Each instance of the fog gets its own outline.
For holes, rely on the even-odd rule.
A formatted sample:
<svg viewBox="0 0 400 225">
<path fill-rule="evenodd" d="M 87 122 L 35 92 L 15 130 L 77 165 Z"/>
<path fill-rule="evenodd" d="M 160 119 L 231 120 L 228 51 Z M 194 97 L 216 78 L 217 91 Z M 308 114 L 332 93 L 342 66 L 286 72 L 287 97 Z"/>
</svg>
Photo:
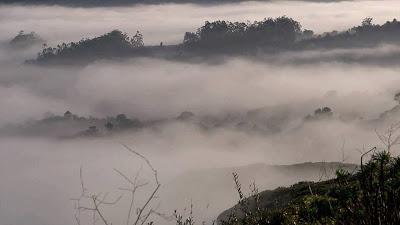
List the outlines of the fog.
<svg viewBox="0 0 400 225">
<path fill-rule="evenodd" d="M 335 30 L 344 30 L 351 26 L 359 24 L 364 17 L 373 17 L 376 23 L 381 23 L 397 17 L 399 13 L 397 9 L 399 5 L 397 0 L 373 1 L 346 1 L 335 3 L 317 3 L 290 1 L 277 1 L 270 3 L 252 2 L 218 5 L 209 5 L 203 6 L 188 4 L 149 5 L 130 7 L 100 8 L 67 8 L 55 6 L 47 7 L 41 7 L 1 6 L 0 11 L 0 20 L 3 24 L 0 28 L 0 41 L 10 38 L 20 30 L 34 31 L 40 34 L 51 43 L 57 43 L 65 41 L 79 40 L 84 37 L 91 37 L 102 34 L 114 29 L 119 29 L 133 35 L 139 29 L 144 35 L 146 44 L 158 44 L 161 40 L 166 44 L 176 43 L 182 41 L 184 32 L 194 30 L 204 24 L 205 20 L 217 20 L 246 21 L 262 20 L 266 17 L 275 17 L 285 15 L 289 16 L 296 20 L 300 21 L 305 28 L 314 30 L 319 33 Z"/>
<path fill-rule="evenodd" d="M 282 2 L 263 3 L 255 2 L 202 6 L 187 4 L 154 5 L 108 8 L 68 8 L 56 6 L 0 6 L 0 131 L 10 125 L 24 125 L 43 118 L 50 113 L 61 115 L 67 110 L 88 117 L 108 117 L 122 113 L 142 121 L 167 120 L 158 125 L 102 138 L 86 138 L 62 139 L 51 136 L 0 135 L 0 225 L 69 225 L 75 223 L 72 198 L 79 196 L 80 187 L 79 170 L 83 168 L 85 183 L 93 192 L 109 192 L 112 199 L 123 193 L 118 188 L 124 186 L 124 180 L 114 172 L 113 167 L 133 175 L 143 166 L 142 179 L 151 181 L 152 175 L 144 162 L 127 151 L 121 144 L 126 144 L 147 157 L 158 171 L 162 187 L 157 200 L 159 211 L 169 215 L 176 209 L 182 210 L 193 202 L 198 220 L 213 220 L 221 211 L 235 204 L 236 196 L 230 172 L 242 171 L 244 187 L 254 179 L 262 190 L 287 185 L 303 180 L 318 180 L 321 174 L 318 170 L 296 176 L 263 166 L 313 162 L 343 161 L 347 163 L 358 163 L 361 152 L 374 146 L 383 147 L 376 136 L 375 129 L 380 132 L 388 125 L 397 121 L 395 94 L 400 91 L 399 66 L 394 64 L 344 62 L 338 59 L 344 54 L 357 58 L 367 56 L 383 57 L 400 52 L 399 46 L 384 45 L 367 49 L 344 49 L 292 52 L 254 57 L 226 57 L 193 62 L 185 62 L 154 58 L 135 58 L 116 61 L 102 60 L 80 67 L 55 66 L 49 67 L 25 64 L 24 60 L 34 58 L 42 46 L 19 49 L 11 48 L 8 43 L 20 30 L 35 31 L 51 45 L 96 36 L 117 28 L 130 34 L 140 30 L 144 33 L 145 44 L 157 44 L 161 41 L 170 44 L 181 42 L 185 31 L 193 31 L 207 20 L 228 19 L 233 21 L 260 20 L 266 17 L 287 15 L 301 22 L 303 27 L 321 33 L 334 30 L 343 30 L 358 24 L 364 17 L 371 16 L 377 24 L 398 16 L 399 1 L 357 1 L 333 3 Z M 174 120 L 183 110 L 193 112 L 201 123 L 211 117 L 229 121 L 223 126 L 217 126 L 205 131 L 196 123 Z M 252 128 L 238 129 L 229 120 L 256 124 L 268 119 L 279 129 L 273 131 L 257 130 Z M 124 197 L 121 204 L 107 210 L 107 216 L 118 224 L 125 223 L 127 201 Z M 303 119 L 316 109 L 327 106 L 333 109 L 333 119 L 307 122 Z M 382 113 L 392 109 L 393 116 L 382 117 Z"/>
</svg>

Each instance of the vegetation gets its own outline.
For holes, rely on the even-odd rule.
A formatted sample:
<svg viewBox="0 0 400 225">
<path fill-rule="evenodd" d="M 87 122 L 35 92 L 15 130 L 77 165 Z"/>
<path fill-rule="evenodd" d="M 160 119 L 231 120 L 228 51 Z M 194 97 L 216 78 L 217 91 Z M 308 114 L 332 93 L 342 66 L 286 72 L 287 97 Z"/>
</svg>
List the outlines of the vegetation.
<svg viewBox="0 0 400 225">
<path fill-rule="evenodd" d="M 21 30 L 10 42 L 10 44 L 11 46 L 20 48 L 29 47 L 36 44 L 40 44 L 44 42 L 44 40 L 38 35 L 35 32 L 25 33 L 25 31 Z"/>
<path fill-rule="evenodd" d="M 272 50 L 286 49 L 297 50 L 315 48 L 364 47 L 375 46 L 382 43 L 399 43 L 397 36 L 400 34 L 400 22 L 395 19 L 388 21 L 382 25 L 372 24 L 373 18 L 365 18 L 360 25 L 342 32 L 334 31 L 315 36 L 312 30 L 303 30 L 300 23 L 285 16 L 274 18 L 270 18 L 250 23 L 244 23 L 224 21 L 206 22 L 205 25 L 198 29 L 196 33 L 187 32 L 184 37 L 183 45 L 187 47 L 220 52 L 244 52 L 255 49 Z"/>
<path fill-rule="evenodd" d="M 381 25 L 375 24 L 372 23 L 373 19 L 371 18 L 365 18 L 359 26 L 356 26 L 346 31 L 342 32 L 333 31 L 333 32 L 323 34 L 307 40 L 302 41 L 299 47 L 318 47 L 331 48 L 354 47 L 364 47 L 375 46 L 381 43 L 399 43 L 397 38 L 400 33 L 400 22 L 394 19 L 385 23 Z"/>
<path fill-rule="evenodd" d="M 352 173 L 339 169 L 335 179 L 322 182 L 302 182 L 287 188 L 279 188 L 273 191 L 267 191 L 259 193 L 254 187 L 249 198 L 244 197 L 237 175 L 233 174 L 239 197 L 239 204 L 219 217 L 222 225 L 249 225 L 258 224 L 262 225 L 295 224 L 366 224 L 370 225 L 381 224 L 400 224 L 400 157 L 392 157 L 389 151 L 375 152 L 376 148 L 372 148 L 374 152 L 369 162 L 365 166 L 361 160 L 360 171 Z"/>
<path fill-rule="evenodd" d="M 313 115 L 307 115 L 304 120 L 307 121 L 313 121 L 323 119 L 328 119 L 333 117 L 333 112 L 331 108 L 327 107 L 322 107 L 324 108 L 319 108 L 315 110 Z"/>
<path fill-rule="evenodd" d="M 45 45 L 43 50 L 39 53 L 37 59 L 29 62 L 48 64 L 83 64 L 100 59 L 120 58 L 141 56 L 160 57 L 178 59 L 187 59 L 191 56 L 199 56 L 225 54 L 250 54 L 320 49 L 325 48 L 331 49 L 336 48 L 372 47 L 384 43 L 395 44 L 399 43 L 398 37 L 400 33 L 400 22 L 395 19 L 387 22 L 382 25 L 372 24 L 372 18 L 365 18 L 361 24 L 343 32 L 334 31 L 316 36 L 312 30 L 303 30 L 300 23 L 286 16 L 275 18 L 270 18 L 249 23 L 222 21 L 207 22 L 195 32 L 185 32 L 182 44 L 166 46 L 144 46 L 142 33 L 138 32 L 132 37 L 118 30 L 113 31 L 92 39 L 83 39 L 79 42 L 63 43 L 55 47 L 49 47 Z M 398 62 L 390 58 L 380 61 L 387 62 Z M 347 56 L 346 61 L 351 60 Z"/>
<path fill-rule="evenodd" d="M 24 124 L 9 126 L 0 131 L 10 135 L 17 134 L 32 136 L 42 135 L 60 138 L 93 137 L 102 137 L 129 130 L 130 131 L 134 131 L 143 127 L 144 126 L 143 122 L 135 118 L 129 118 L 124 114 L 119 114 L 115 116 L 109 116 L 105 118 L 98 118 L 90 116 L 86 117 L 71 113 L 70 111 L 66 111 L 63 115 L 49 115 L 40 120 L 34 121 L 30 121 Z"/>
<path fill-rule="evenodd" d="M 238 204 L 220 215 L 218 219 L 218 224 L 225 225 L 266 225 L 313 224 L 317 225 L 356 224 L 374 225 L 381 224 L 395 225 L 400 223 L 400 157 L 393 157 L 389 151 L 378 151 L 374 148 L 362 155 L 360 169 L 352 172 L 341 168 L 336 171 L 336 178 L 320 182 L 301 182 L 286 188 L 281 187 L 271 191 L 259 192 L 254 182 L 250 186 L 251 193 L 247 198 L 243 191 L 238 175 L 233 172 L 233 179 L 239 198 Z M 196 225 L 193 213 L 193 204 L 190 205 L 190 210 L 188 216 L 183 216 L 176 211 L 170 216 L 159 213 L 149 204 L 155 200 L 155 196 L 161 185 L 158 180 L 157 171 L 146 157 L 128 147 L 124 146 L 128 151 L 144 160 L 154 175 L 154 184 L 144 204 L 137 209 L 137 215 L 133 214 L 136 190 L 148 184 L 138 182 L 139 172 L 133 179 L 115 168 L 115 172 L 123 178 L 132 187 L 120 189 L 131 193 L 131 203 L 127 216 L 127 224 L 155 224 L 149 220 L 151 215 L 157 215 L 169 220 L 173 219 L 177 225 Z M 115 205 L 123 196 L 118 196 L 115 200 L 107 201 L 107 194 L 96 193 L 90 192 L 85 188 L 81 169 L 81 195 L 77 198 L 72 199 L 76 204 L 76 212 L 75 216 L 77 223 L 81 225 L 81 218 L 85 212 L 93 212 L 93 221 L 100 221 L 106 225 L 111 224 L 104 212 L 103 205 Z M 366 164 L 363 163 L 363 158 L 372 151 L 372 156 Z"/>
<path fill-rule="evenodd" d="M 282 17 L 265 19 L 262 21 L 256 21 L 253 23 L 246 23 L 223 21 L 205 22 L 205 25 L 198 29 L 196 33 L 186 32 L 183 43 L 186 47 L 191 48 L 212 49 L 215 51 L 229 51 L 241 49 L 247 49 L 257 47 L 286 47 L 291 46 L 302 33 L 300 23 L 290 18 L 284 16 Z"/>
<path fill-rule="evenodd" d="M 59 45 L 55 48 L 44 45 L 44 49 L 38 55 L 37 60 L 38 62 L 49 61 L 60 61 L 66 63 L 71 63 L 82 60 L 85 61 L 91 61 L 97 59 L 119 57 L 138 52 L 144 46 L 142 34 L 138 31 L 133 37 L 130 37 L 125 33 L 118 30 L 115 30 L 101 36 L 91 39 L 83 39 L 79 42 L 63 43 Z"/>
<path fill-rule="evenodd" d="M 222 225 L 266 225 L 313 224 L 317 225 L 328 224 L 332 225 L 353 224 L 373 225 L 378 224 L 396 225 L 400 223 L 400 157 L 391 155 L 393 146 L 399 144 L 398 127 L 391 126 L 384 134 L 377 133 L 386 150 L 378 151 L 376 147 L 362 154 L 360 167 L 351 171 L 344 167 L 337 169 L 335 178 L 317 182 L 301 182 L 288 187 L 280 187 L 274 190 L 259 192 L 254 182 L 250 186 L 250 194 L 246 196 L 243 190 L 237 174 L 233 172 L 233 179 L 239 198 L 238 204 L 220 215 L 217 221 Z M 123 146 L 130 152 L 144 160 L 154 175 L 154 186 L 142 208 L 138 208 L 136 218 L 133 212 L 133 208 L 136 190 L 144 185 L 137 182 L 138 174 L 133 179 L 118 170 L 114 170 L 133 187 L 122 189 L 131 193 L 132 201 L 127 217 L 127 224 L 133 221 L 137 224 L 155 224 L 151 221 L 150 215 L 160 216 L 169 220 L 173 219 L 177 225 L 192 225 L 196 224 L 193 214 L 193 205 L 191 204 L 189 213 L 186 217 L 175 211 L 172 216 L 165 215 L 158 212 L 149 203 L 154 201 L 156 193 L 161 185 L 158 180 L 157 172 L 147 158 L 127 146 Z M 76 210 L 77 224 L 81 222 L 80 217 L 83 212 L 91 211 L 106 225 L 111 224 L 104 214 L 102 205 L 115 205 L 121 197 L 117 197 L 114 201 L 106 201 L 106 195 L 91 193 L 84 187 L 81 177 L 82 193 L 80 197 L 73 200 L 77 203 Z M 330 111 L 323 108 L 315 111 L 319 113 L 330 113 Z M 125 116 L 117 116 L 117 120 L 125 120 Z M 65 117 L 74 117 L 71 113 L 66 112 Z M 365 157 L 370 156 L 369 162 L 365 163 Z"/>
</svg>

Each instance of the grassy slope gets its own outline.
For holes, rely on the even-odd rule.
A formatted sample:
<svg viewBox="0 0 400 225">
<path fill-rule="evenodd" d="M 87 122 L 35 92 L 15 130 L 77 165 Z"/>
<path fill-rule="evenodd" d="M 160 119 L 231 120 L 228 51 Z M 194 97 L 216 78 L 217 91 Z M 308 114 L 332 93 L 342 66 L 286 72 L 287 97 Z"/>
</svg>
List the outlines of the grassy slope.
<svg viewBox="0 0 400 225">
<path fill-rule="evenodd" d="M 304 197 L 304 196 L 312 194 L 317 195 L 324 195 L 331 189 L 334 184 L 334 180 L 326 180 L 328 181 L 313 182 L 303 181 L 305 182 L 300 182 L 289 187 L 280 187 L 273 190 L 266 190 L 259 193 L 260 199 L 260 205 L 262 208 L 273 209 L 278 209 L 283 208 L 287 206 L 291 203 L 296 202 Z M 285 166 L 280 166 L 284 170 L 290 171 L 298 174 L 304 171 L 309 170 L 316 167 L 322 167 L 323 165 L 327 168 L 335 169 L 341 168 L 350 172 L 357 170 L 357 166 L 353 164 L 344 164 L 333 162 L 331 163 L 304 163 Z M 235 206 L 231 208 L 226 210 L 219 215 L 217 221 L 226 220 L 230 214 L 238 209 L 239 205 L 235 205 Z M 249 200 L 250 202 L 253 200 Z"/>
</svg>

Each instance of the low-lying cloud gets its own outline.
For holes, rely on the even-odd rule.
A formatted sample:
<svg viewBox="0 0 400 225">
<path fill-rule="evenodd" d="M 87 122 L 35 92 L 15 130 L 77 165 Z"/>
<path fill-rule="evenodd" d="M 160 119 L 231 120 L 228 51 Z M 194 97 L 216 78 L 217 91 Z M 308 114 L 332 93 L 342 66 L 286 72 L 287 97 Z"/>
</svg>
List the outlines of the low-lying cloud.
<svg viewBox="0 0 400 225">
<path fill-rule="evenodd" d="M 132 35 L 139 29 L 145 36 L 145 44 L 157 44 L 162 41 L 166 44 L 182 42 L 185 31 L 193 31 L 202 25 L 207 20 L 211 21 L 215 20 L 246 21 L 262 20 L 267 17 L 275 17 L 286 15 L 301 22 L 304 28 L 311 29 L 318 33 L 329 32 L 333 30 L 345 30 L 361 22 L 364 17 L 373 17 L 375 23 L 382 23 L 388 20 L 398 17 L 399 2 L 394 0 L 376 1 L 344 1 L 333 3 L 291 1 L 247 2 L 231 4 L 212 5 L 176 4 L 144 5 L 119 7 L 71 8 L 55 6 L 0 6 L 0 20 L 2 24 L 0 28 L 0 40 L 11 39 L 14 34 L 21 30 L 34 31 L 41 35 L 51 44 L 57 44 L 63 41 L 77 41 L 81 39 L 97 36 L 115 29 L 120 29 Z"/>
<path fill-rule="evenodd" d="M 97 61 L 83 67 L 46 67 L 24 64 L 24 60 L 34 57 L 40 46 L 18 50 L 10 48 L 7 41 L 20 30 L 34 31 L 53 44 L 98 35 L 117 28 L 132 34 L 139 30 L 143 31 L 147 44 L 180 42 L 185 31 L 192 31 L 206 20 L 227 19 L 234 21 L 259 20 L 265 17 L 287 15 L 302 22 L 303 26 L 319 32 L 345 29 L 359 23 L 363 17 L 372 16 L 379 23 L 397 16 L 398 1 L 358 1 L 354 2 L 324 3 L 287 2 L 229 4 L 206 6 L 168 4 L 163 5 L 105 8 L 81 8 L 0 6 L 0 106 L 0 127 L 10 124 L 22 124 L 43 118 L 46 113 L 62 114 L 68 110 L 83 116 L 108 117 L 121 113 L 142 120 L 172 119 L 167 123 L 102 139 L 84 139 L 62 140 L 46 137 L 0 137 L 0 178 L 4 185 L 0 185 L 0 217 L 5 224 L 58 225 L 73 223 L 72 203 L 68 200 L 79 192 L 79 166 L 84 165 L 88 184 L 94 189 L 101 191 L 117 190 L 121 184 L 118 176 L 111 169 L 116 168 L 136 172 L 142 163 L 123 150 L 120 143 L 128 144 L 149 157 L 160 171 L 160 178 L 168 186 L 183 173 L 196 169 L 245 166 L 252 163 L 287 164 L 309 161 L 335 161 L 358 162 L 361 149 L 379 145 L 374 129 L 382 130 L 386 124 L 396 122 L 397 113 L 387 121 L 379 116 L 399 104 L 392 99 L 399 90 L 399 67 L 394 64 L 383 65 L 380 61 L 345 62 L 343 55 L 354 59 L 373 57 L 384 58 L 400 52 L 397 46 L 380 46 L 373 48 L 324 50 L 293 52 L 255 57 L 226 57 L 204 62 L 183 62 L 152 58 L 135 58 L 116 61 Z M 171 120 L 184 111 L 190 111 L 202 119 L 210 117 L 226 121 L 227 126 L 217 126 L 209 130 L 202 129 L 198 124 Z M 333 108 L 333 119 L 304 122 L 304 117 L 325 106 Z M 257 181 L 261 187 L 273 188 L 279 185 L 288 185 L 300 178 L 274 177 L 275 181 L 267 180 Z M 278 127 L 275 132 L 258 132 L 250 124 L 276 120 L 271 126 Z M 233 203 L 231 198 L 213 202 L 213 216 Z M 249 123 L 247 129 L 238 129 L 235 123 L 242 120 Z M 188 190 L 179 197 L 190 200 L 188 196 L 194 190 Z M 171 207 L 182 207 L 179 201 L 167 204 Z M 171 212 L 175 209 L 166 207 L 162 209 Z M 121 215 L 113 211 L 113 217 Z"/>
</svg>

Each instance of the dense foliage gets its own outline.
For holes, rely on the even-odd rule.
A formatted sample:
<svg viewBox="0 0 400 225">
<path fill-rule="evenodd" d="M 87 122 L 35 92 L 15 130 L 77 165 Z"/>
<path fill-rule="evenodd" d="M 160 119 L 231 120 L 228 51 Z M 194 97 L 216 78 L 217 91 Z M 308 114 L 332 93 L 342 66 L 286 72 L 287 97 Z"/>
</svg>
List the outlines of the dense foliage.
<svg viewBox="0 0 400 225">
<path fill-rule="evenodd" d="M 382 25 L 372 24 L 373 18 L 368 18 L 364 19 L 361 24 L 343 32 L 334 31 L 315 36 L 312 30 L 302 30 L 300 23 L 290 18 L 283 16 L 274 19 L 270 18 L 252 23 L 244 23 L 224 21 L 207 22 L 200 28 L 195 33 L 189 32 L 185 34 L 183 43 L 185 47 L 211 51 L 226 52 L 234 52 L 253 51 L 254 49 L 273 50 L 288 50 L 318 48 L 370 47 L 378 45 L 382 43 L 399 43 L 398 37 L 400 34 L 400 22 L 395 19 L 387 22 Z"/>
<path fill-rule="evenodd" d="M 113 31 L 98 37 L 91 39 L 83 39 L 79 42 L 63 43 L 57 46 L 56 48 L 44 46 L 45 48 L 38 55 L 37 61 L 56 60 L 65 60 L 67 61 L 80 59 L 89 60 L 105 58 L 126 56 L 127 55 L 142 48 L 144 46 L 142 34 L 138 31 L 133 37 L 129 37 L 126 33 L 122 33 L 122 32 L 118 30 Z"/>
<path fill-rule="evenodd" d="M 282 17 L 265 19 L 262 21 L 256 21 L 253 23 L 246 23 L 223 21 L 205 22 L 205 25 L 198 29 L 196 33 L 187 32 L 184 37 L 184 45 L 188 47 L 194 47 L 206 49 L 220 50 L 231 50 L 246 49 L 254 47 L 286 47 L 292 45 L 295 41 L 297 37 L 301 35 L 301 27 L 300 23 L 290 18 L 284 16 Z"/>
<path fill-rule="evenodd" d="M 316 36 L 314 38 L 303 41 L 299 46 L 302 47 L 324 47 L 328 48 L 349 47 L 365 47 L 374 46 L 381 43 L 399 43 L 400 27 L 400 22 L 394 19 L 385 23 L 381 25 L 375 24 L 372 23 L 373 19 L 371 18 L 367 18 L 362 21 L 361 25 L 352 28 L 348 30 L 343 32 L 339 32 L 335 31 Z"/>
<path fill-rule="evenodd" d="M 30 62 L 41 63 L 74 64 L 85 63 L 100 59 L 132 57 L 140 56 L 153 57 L 159 57 L 171 59 L 187 59 L 191 56 L 195 57 L 213 54 L 252 54 L 304 50 L 364 47 L 373 47 L 382 44 L 399 44 L 400 22 L 395 19 L 381 25 L 373 24 L 371 18 L 365 18 L 361 24 L 343 32 L 334 31 L 316 36 L 312 30 L 302 30 L 300 23 L 286 16 L 275 18 L 270 18 L 249 23 L 222 21 L 207 22 L 195 32 L 186 32 L 182 44 L 165 46 L 161 42 L 160 46 L 144 46 L 143 37 L 139 31 L 132 37 L 117 30 L 92 39 L 83 39 L 79 42 L 63 43 L 54 48 L 44 45 L 44 49 L 38 55 L 37 59 Z M 384 62 L 396 61 L 396 55 L 380 60 Z M 345 58 L 345 62 L 352 58 Z"/>
</svg>

